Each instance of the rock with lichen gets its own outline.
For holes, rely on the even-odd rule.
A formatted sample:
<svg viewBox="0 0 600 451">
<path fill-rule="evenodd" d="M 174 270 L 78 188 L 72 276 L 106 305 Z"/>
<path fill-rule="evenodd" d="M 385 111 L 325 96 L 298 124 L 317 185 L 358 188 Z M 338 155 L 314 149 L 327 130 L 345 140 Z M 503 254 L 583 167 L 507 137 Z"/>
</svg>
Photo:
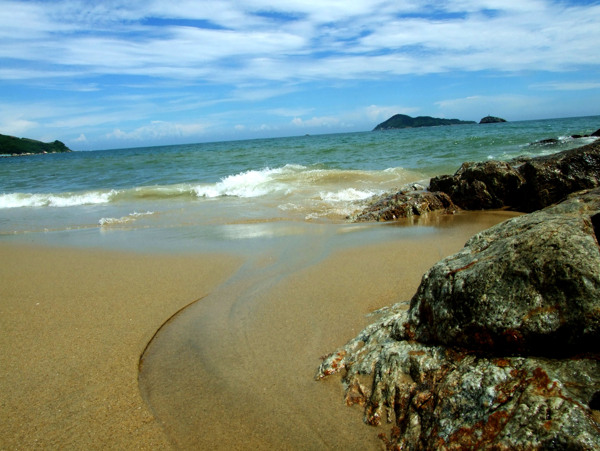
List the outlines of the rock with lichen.
<svg viewBox="0 0 600 451">
<path fill-rule="evenodd" d="M 600 189 L 580 193 L 553 207 L 509 220 L 471 238 L 460 252 L 439 262 L 425 274 L 408 310 L 401 304 L 386 309 L 379 320 L 366 328 L 353 340 L 324 359 L 317 373 L 317 379 L 340 372 L 345 386 L 347 403 L 364 405 L 366 422 L 373 425 L 391 424 L 390 433 L 382 436 L 389 449 L 600 449 L 600 246 Z"/>
</svg>

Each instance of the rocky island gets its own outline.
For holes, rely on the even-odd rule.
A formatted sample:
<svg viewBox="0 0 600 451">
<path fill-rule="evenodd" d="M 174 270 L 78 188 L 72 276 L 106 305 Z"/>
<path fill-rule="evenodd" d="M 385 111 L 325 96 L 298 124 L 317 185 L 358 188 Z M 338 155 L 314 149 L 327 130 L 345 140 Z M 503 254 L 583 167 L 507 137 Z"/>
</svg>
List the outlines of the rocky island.
<svg viewBox="0 0 600 451">
<path fill-rule="evenodd" d="M 507 122 L 505 119 L 493 116 L 489 116 L 489 115 L 480 120 L 479 124 L 499 123 Z"/>
<path fill-rule="evenodd" d="M 464 121 L 456 119 L 448 119 L 436 118 L 428 116 L 421 116 L 414 118 L 410 116 L 401 114 L 397 114 L 376 126 L 372 131 L 396 129 L 409 128 L 452 125 L 469 124 L 473 124 L 476 122 L 470 121 Z"/>
<path fill-rule="evenodd" d="M 464 163 L 455 175 L 432 178 L 429 191 L 418 188 L 379 199 L 359 220 L 382 220 L 421 214 L 436 209 L 451 213 L 459 210 L 510 207 L 530 213 L 510 219 L 472 237 L 459 252 L 438 262 L 423 275 L 419 288 L 410 301 L 403 301 L 374 313 L 381 317 L 348 343 L 325 357 L 316 374 L 317 380 L 340 372 L 347 404 L 363 406 L 365 423 L 389 426 L 379 435 L 388 449 L 567 449 L 590 450 L 600 447 L 600 143 L 596 143 L 541 158 L 524 158 L 506 162 Z"/>
<path fill-rule="evenodd" d="M 53 142 L 46 143 L 28 138 L 19 138 L 12 136 L 0 134 L 0 155 L 8 155 L 13 156 L 39 154 L 50 153 L 72 152 L 63 142 L 57 140 Z"/>
</svg>

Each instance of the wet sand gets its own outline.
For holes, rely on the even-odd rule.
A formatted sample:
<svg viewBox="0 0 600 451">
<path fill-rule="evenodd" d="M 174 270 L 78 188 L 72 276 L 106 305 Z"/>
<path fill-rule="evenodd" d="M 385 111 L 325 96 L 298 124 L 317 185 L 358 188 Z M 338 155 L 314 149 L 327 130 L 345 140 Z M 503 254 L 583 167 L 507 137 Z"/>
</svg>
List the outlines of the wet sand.
<svg viewBox="0 0 600 451">
<path fill-rule="evenodd" d="M 79 249 L 64 249 L 0 243 L 3 264 L 0 273 L 0 391 L 0 449 L 167 449 L 173 447 L 187 449 L 379 449 L 378 429 L 363 425 L 361 409 L 345 407 L 340 384 L 334 379 L 316 382 L 313 377 L 321 357 L 347 341 L 372 320 L 366 316 L 371 310 L 412 297 L 424 271 L 441 258 L 460 249 L 469 236 L 508 217 L 509 212 L 468 214 L 421 235 L 407 234 L 399 227 L 398 238 L 386 243 L 360 244 L 346 248 L 327 248 L 327 236 L 310 243 L 300 241 L 271 253 L 270 249 L 244 260 L 230 255 L 148 255 Z M 145 353 L 138 386 L 138 366 L 141 353 L 158 329 L 162 328 Z M 178 310 L 196 300 L 192 305 L 162 326 Z"/>
</svg>

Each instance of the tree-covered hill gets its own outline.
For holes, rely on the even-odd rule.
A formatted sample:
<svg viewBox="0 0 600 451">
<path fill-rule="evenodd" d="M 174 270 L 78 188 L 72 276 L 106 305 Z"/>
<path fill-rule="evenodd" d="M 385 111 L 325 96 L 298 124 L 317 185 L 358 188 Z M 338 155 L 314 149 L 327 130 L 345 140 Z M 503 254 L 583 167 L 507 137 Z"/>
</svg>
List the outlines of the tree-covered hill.
<svg viewBox="0 0 600 451">
<path fill-rule="evenodd" d="M 49 153 L 72 152 L 65 144 L 58 140 L 48 143 L 26 138 L 19 138 L 12 136 L 0 134 L 0 155 L 14 155 L 37 154 Z"/>
</svg>

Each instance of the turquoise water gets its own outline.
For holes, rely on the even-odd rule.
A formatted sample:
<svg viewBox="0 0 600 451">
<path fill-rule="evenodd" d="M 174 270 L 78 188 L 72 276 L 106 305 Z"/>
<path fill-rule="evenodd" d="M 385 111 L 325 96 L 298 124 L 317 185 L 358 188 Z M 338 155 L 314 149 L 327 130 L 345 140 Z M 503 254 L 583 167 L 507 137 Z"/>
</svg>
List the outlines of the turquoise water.
<svg viewBox="0 0 600 451">
<path fill-rule="evenodd" d="M 490 159 L 509 159 L 519 155 L 543 155 L 589 143 L 589 138 L 572 139 L 571 134 L 591 134 L 600 127 L 600 116 L 591 117 L 397 130 L 152 147 L 5 158 L 0 158 L 0 239 L 55 240 L 77 244 L 108 246 L 140 245 L 145 248 L 160 248 L 163 241 L 172 246 L 218 246 L 234 240 L 293 234 L 310 223 L 316 228 L 345 222 L 346 216 L 358 211 L 368 198 L 413 182 L 426 182 L 432 176 L 454 172 L 462 162 Z M 558 138 L 560 143 L 552 145 L 530 145 L 546 138 Z"/>
</svg>

